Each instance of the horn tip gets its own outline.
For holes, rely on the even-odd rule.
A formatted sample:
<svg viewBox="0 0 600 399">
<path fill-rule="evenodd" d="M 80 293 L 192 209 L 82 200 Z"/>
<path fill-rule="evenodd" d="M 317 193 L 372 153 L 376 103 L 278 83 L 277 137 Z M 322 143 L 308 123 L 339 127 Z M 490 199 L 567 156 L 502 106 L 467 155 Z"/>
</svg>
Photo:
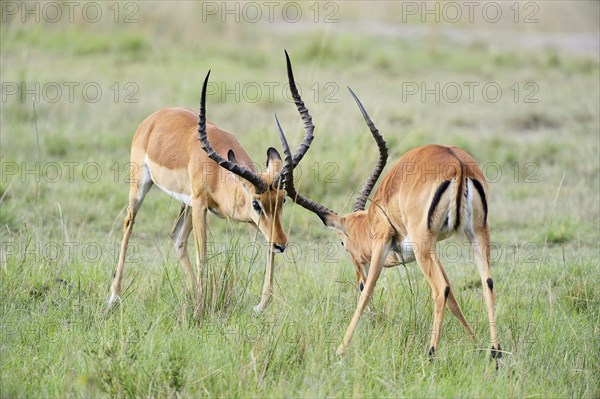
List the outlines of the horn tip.
<svg viewBox="0 0 600 399">
<path fill-rule="evenodd" d="M 357 95 L 355 93 L 350 87 L 351 86 L 347 86 L 348 89 L 353 98 L 358 102 L 361 102 L 358 99 Z"/>
<path fill-rule="evenodd" d="M 202 86 L 206 87 L 209 79 L 210 73 L 211 75 L 211 70 L 209 69 L 204 80 L 204 85 Z"/>
<path fill-rule="evenodd" d="M 287 50 L 284 50 L 286 58 L 286 67 L 288 75 L 288 78 L 290 82 L 290 86 L 293 86 L 295 89 L 295 85 L 293 73 L 292 69 L 291 62 L 289 55 L 287 52 Z"/>
</svg>

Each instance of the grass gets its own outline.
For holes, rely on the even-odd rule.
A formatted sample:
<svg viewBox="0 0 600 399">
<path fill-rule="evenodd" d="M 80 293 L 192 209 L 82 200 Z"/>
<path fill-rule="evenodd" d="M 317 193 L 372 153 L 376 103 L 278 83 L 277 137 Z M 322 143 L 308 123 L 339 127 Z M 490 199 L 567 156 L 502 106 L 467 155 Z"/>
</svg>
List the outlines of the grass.
<svg viewBox="0 0 600 399">
<path fill-rule="evenodd" d="M 2 25 L 2 82 L 41 86 L 34 112 L 32 95 L 3 95 L 0 123 L 2 172 L 0 186 L 1 291 L 1 397 L 526 397 L 598 397 L 600 393 L 598 352 L 600 338 L 599 181 L 600 171 L 598 54 L 586 57 L 550 49 L 498 48 L 486 42 L 458 43 L 373 34 L 370 20 L 400 25 L 390 3 L 374 8 L 369 21 L 359 18 L 367 3 L 341 7 L 338 25 L 304 25 L 306 33 L 289 24 L 222 24 L 215 20 L 199 23 L 199 5 L 191 3 L 140 5 L 138 24 L 114 24 L 109 17 L 96 24 L 22 24 L 18 19 Z M 315 142 L 298 170 L 301 190 L 335 210 L 348 211 L 377 154 L 345 85 L 352 85 L 388 142 L 392 161 L 414 146 L 432 142 L 461 145 L 480 161 L 489 181 L 494 285 L 498 295 L 497 316 L 504 356 L 498 371 L 490 360 L 487 319 L 478 276 L 462 237 L 439 245 L 459 303 L 478 336 L 472 343 L 452 316 L 447 315 L 436 361 L 426 359 L 432 308 L 429 289 L 416 264 L 383 271 L 369 312 L 364 315 L 345 357 L 334 355 L 358 299 L 353 266 L 334 234 L 323 228 L 317 218 L 288 202 L 284 208 L 284 224 L 291 238 L 288 250 L 276 258 L 274 301 L 260 317 L 251 312 L 259 298 L 267 252 L 252 228 L 209 217 L 212 262 L 204 272 L 207 297 L 203 318 L 195 319 L 182 271 L 167 235 L 180 207 L 155 188 L 149 194 L 136 221 L 125 271 L 123 303 L 108 318 L 103 315 L 112 273 L 116 264 L 127 195 L 127 165 L 132 134 L 143 118 L 161 106 L 197 106 L 202 76 L 210 67 L 217 89 L 208 99 L 208 118 L 235 134 L 260 165 L 268 145 L 279 146 L 272 115 L 277 112 L 292 144 L 301 141 L 301 123 L 293 106 L 283 99 L 285 78 L 283 47 L 289 50 L 303 95 L 317 126 Z M 504 92 L 498 102 L 485 101 L 479 89 L 471 103 L 465 95 L 457 102 L 404 95 L 408 82 L 434 87 L 435 83 L 497 83 Z M 576 26 L 565 25 L 572 8 L 557 3 L 557 8 L 543 8 L 546 23 L 531 28 L 535 31 L 586 31 L 598 6 L 581 2 Z M 227 95 L 227 90 L 250 83 L 264 89 L 256 103 L 239 92 Z M 64 91 L 57 102 L 50 102 L 42 87 L 56 82 Z M 95 103 L 81 93 L 83 85 L 96 83 L 103 92 Z M 524 102 L 529 82 L 537 84 L 536 103 Z M 78 82 L 71 102 L 65 83 Z M 274 85 L 273 98 L 266 95 L 267 84 Z M 469 31 L 479 26 L 454 26 Z"/>
</svg>

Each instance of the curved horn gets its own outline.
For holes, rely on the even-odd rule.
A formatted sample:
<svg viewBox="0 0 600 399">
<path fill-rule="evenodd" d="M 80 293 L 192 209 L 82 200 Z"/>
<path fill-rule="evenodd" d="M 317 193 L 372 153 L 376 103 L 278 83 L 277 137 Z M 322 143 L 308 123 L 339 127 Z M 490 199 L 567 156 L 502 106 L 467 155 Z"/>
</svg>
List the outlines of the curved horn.
<svg viewBox="0 0 600 399">
<path fill-rule="evenodd" d="M 287 71 L 289 84 L 292 97 L 299 113 L 300 113 L 304 126 L 305 134 L 302 142 L 292 158 L 292 162 L 293 168 L 295 168 L 307 152 L 314 137 L 313 135 L 314 127 L 311 117 L 307 108 L 302 100 L 297 88 L 294 78 L 290 59 L 286 50 L 284 50 L 286 58 Z"/>
<path fill-rule="evenodd" d="M 352 90 L 348 87 L 349 91 L 356 102 L 361 112 L 364 119 L 370 130 L 372 135 L 376 142 L 379 149 L 379 158 L 375 166 L 364 185 L 356 200 L 353 210 L 354 213 L 365 209 L 367 199 L 381 174 L 386 164 L 388 156 L 388 149 L 385 141 L 372 121 L 358 98 Z"/>
<path fill-rule="evenodd" d="M 278 129 L 280 138 L 285 156 L 286 165 L 283 170 L 283 180 L 287 194 L 294 202 L 317 215 L 325 224 L 325 220 L 324 218 L 325 214 L 336 214 L 326 207 L 316 202 L 311 200 L 296 192 L 293 182 L 293 176 L 292 155 L 284 133 L 276 115 L 275 114 L 275 119 Z"/>
<path fill-rule="evenodd" d="M 303 121 L 305 133 L 303 140 L 296 152 L 290 159 L 291 165 L 291 170 L 295 169 L 308 150 L 314 137 L 313 133 L 315 128 L 308 110 L 302 100 L 297 88 L 294 77 L 290 59 L 286 50 L 284 50 L 286 58 L 286 63 L 289 86 L 294 101 Z M 275 179 L 273 185 L 278 188 L 285 180 L 286 167 L 284 168 Z M 286 160 L 286 166 L 288 161 Z"/>
<path fill-rule="evenodd" d="M 211 70 L 209 70 L 204 81 L 202 90 L 198 125 L 199 139 L 203 149 L 212 160 L 222 167 L 252 183 L 256 188 L 257 193 L 265 192 L 268 188 L 266 184 L 257 174 L 246 168 L 223 158 L 215 151 L 209 142 L 206 131 L 206 124 L 205 109 L 207 85 Z"/>
</svg>

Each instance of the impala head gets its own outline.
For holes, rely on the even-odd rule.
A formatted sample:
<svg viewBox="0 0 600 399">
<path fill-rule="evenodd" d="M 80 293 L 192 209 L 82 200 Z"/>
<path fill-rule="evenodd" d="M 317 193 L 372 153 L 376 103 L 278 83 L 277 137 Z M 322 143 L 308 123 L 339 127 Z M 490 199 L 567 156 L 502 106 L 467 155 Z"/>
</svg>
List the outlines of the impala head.
<svg viewBox="0 0 600 399">
<path fill-rule="evenodd" d="M 351 94 L 355 100 L 378 146 L 379 152 L 379 159 L 363 187 L 356 201 L 352 212 L 342 216 L 338 215 L 324 206 L 313 201 L 296 192 L 291 176 L 285 179 L 287 193 L 295 202 L 316 214 L 326 226 L 335 230 L 341 240 L 342 244 L 351 257 L 356 270 L 357 283 L 361 291 L 367 278 L 363 265 L 369 262 L 371 255 L 370 233 L 365 205 L 368 197 L 385 166 L 388 155 L 386 143 L 371 120 L 360 101 L 353 91 L 349 88 Z M 276 120 L 284 150 L 286 161 L 291 157 L 280 123 Z"/>
<path fill-rule="evenodd" d="M 287 176 L 291 177 L 295 168 L 308 150 L 312 141 L 314 127 L 311 122 L 311 118 L 300 97 L 294 79 L 289 57 L 286 51 L 288 79 L 293 98 L 304 122 L 305 134 L 303 141 L 294 155 L 283 161 L 278 151 L 271 147 L 267 150 L 266 173 L 257 173 L 254 167 L 239 164 L 235 158 L 234 151 L 228 150 L 227 159 L 222 158 L 210 145 L 206 132 L 206 92 L 210 71 L 208 73 L 204 81 L 201 99 L 199 118 L 199 137 L 202 147 L 209 157 L 222 167 L 237 175 L 241 184 L 244 197 L 240 212 L 245 213 L 245 219 L 255 224 L 270 244 L 272 251 L 278 253 L 284 251 L 287 245 L 287 236 L 281 222 L 281 211 L 286 197 L 285 182 Z"/>
<path fill-rule="evenodd" d="M 279 177 L 283 169 L 283 161 L 278 151 L 271 147 L 267 150 L 266 173 L 257 173 L 257 175 L 265 184 L 266 189 L 259 187 L 244 179 L 240 179 L 244 192 L 245 197 L 243 203 L 241 212 L 245 212 L 247 220 L 251 220 L 253 224 L 257 226 L 265 238 L 266 241 L 272 244 L 272 251 L 276 253 L 280 253 L 284 251 L 287 245 L 287 236 L 281 222 L 282 207 L 285 202 L 286 191 L 284 190 Z M 237 163 L 231 150 L 228 155 L 230 161 Z"/>
<path fill-rule="evenodd" d="M 362 210 L 353 212 L 341 216 L 333 213 L 328 213 L 319 215 L 326 226 L 334 230 L 340 240 L 341 244 L 350 256 L 355 269 L 357 282 L 358 287 L 362 290 L 366 281 L 367 273 L 363 266 L 369 263 L 371 255 L 371 243 L 367 215 L 366 211 Z"/>
</svg>

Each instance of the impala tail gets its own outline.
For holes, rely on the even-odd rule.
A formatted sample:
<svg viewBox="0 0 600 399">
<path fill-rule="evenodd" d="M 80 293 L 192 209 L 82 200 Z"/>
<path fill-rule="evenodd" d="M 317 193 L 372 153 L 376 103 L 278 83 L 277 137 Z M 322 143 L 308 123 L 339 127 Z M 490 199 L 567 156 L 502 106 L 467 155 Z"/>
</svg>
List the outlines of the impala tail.
<svg viewBox="0 0 600 399">
<path fill-rule="evenodd" d="M 456 162 L 450 163 L 433 196 L 427 213 L 427 226 L 430 231 L 439 229 L 444 232 L 472 229 L 472 219 L 474 195 L 477 196 L 483 210 L 483 226 L 487 224 L 487 213 L 488 209 L 485 189 L 478 174 L 472 172 L 472 168 L 462 160 L 460 156 L 451 147 L 443 147 Z M 452 191 L 451 196 L 445 193 Z"/>
</svg>

